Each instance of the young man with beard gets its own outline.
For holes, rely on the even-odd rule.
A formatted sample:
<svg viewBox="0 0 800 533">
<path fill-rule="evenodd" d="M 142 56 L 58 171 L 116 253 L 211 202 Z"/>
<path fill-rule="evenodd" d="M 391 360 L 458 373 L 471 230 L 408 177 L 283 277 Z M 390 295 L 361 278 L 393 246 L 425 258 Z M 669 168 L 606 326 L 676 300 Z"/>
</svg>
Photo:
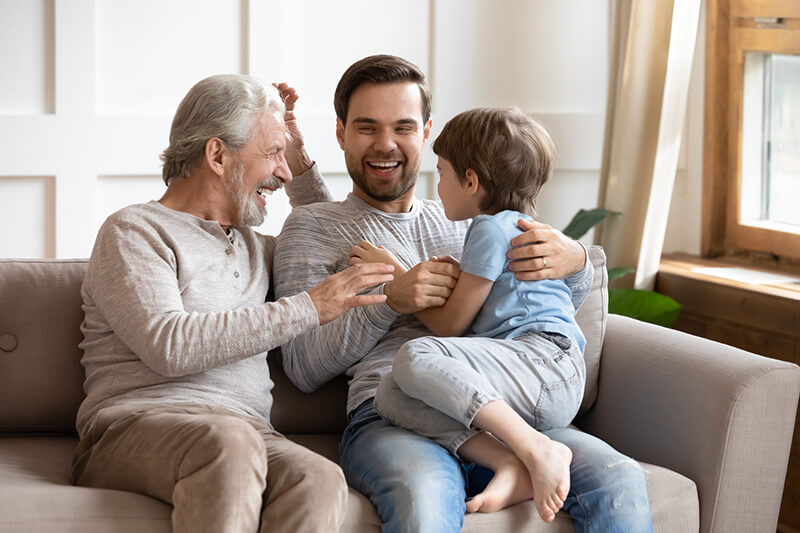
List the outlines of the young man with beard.
<svg viewBox="0 0 800 533">
<path fill-rule="evenodd" d="M 351 310 L 324 326 L 301 335 L 283 345 L 284 370 L 299 389 L 310 392 L 341 373 L 351 377 L 347 408 L 349 422 L 340 446 L 341 465 L 350 484 L 373 501 L 386 531 L 440 532 L 461 530 L 466 497 L 484 489 L 453 455 L 433 441 L 383 421 L 372 405 L 379 380 L 389 371 L 398 349 L 407 341 L 431 334 L 412 314 L 422 309 L 445 304 L 458 276 L 458 267 L 447 262 L 429 262 L 428 257 L 460 256 L 468 221 L 448 221 L 439 202 L 414 199 L 421 153 L 430 136 L 430 94 L 423 74 L 415 65 L 395 56 L 371 56 L 355 63 L 343 75 L 336 89 L 337 136 L 353 183 L 353 191 L 344 202 L 321 203 L 295 209 L 286 222 L 278 240 L 275 258 L 276 296 L 287 297 L 308 289 L 320 280 L 347 267 L 350 248 L 364 240 L 384 246 L 410 270 L 371 292 L 388 296 L 385 303 Z M 638 465 L 595 437 L 572 429 L 544 432 L 550 438 L 568 445 L 575 456 L 570 467 L 571 489 L 564 507 L 576 521 L 578 531 L 613 531 L 636 532 L 652 530 L 644 476 Z M 533 258 L 511 264 L 520 279 L 565 278 L 576 300 L 581 301 L 591 286 L 593 271 L 581 245 L 543 224 L 521 225 L 527 232 L 513 239 L 510 259 Z M 305 179 L 319 172 L 306 155 L 293 172 Z M 607 464 L 618 464 L 622 467 L 608 470 Z"/>
<path fill-rule="evenodd" d="M 287 138 L 283 104 L 277 90 L 247 76 L 229 75 L 209 77 L 196 84 L 182 101 L 173 120 L 169 145 L 162 157 L 167 191 L 159 201 L 130 206 L 111 215 L 99 231 L 82 289 L 85 319 L 82 323 L 86 398 L 78 410 L 77 427 L 81 439 L 73 460 L 73 477 L 77 485 L 138 492 L 173 504 L 172 523 L 174 532 L 199 532 L 314 531 L 327 533 L 338 530 L 347 510 L 347 487 L 339 466 L 276 433 L 269 424 L 272 385 L 266 361 L 267 351 L 334 318 L 350 308 L 384 301 L 383 295 L 357 296 L 364 288 L 391 280 L 391 267 L 375 264 L 338 273 L 289 298 L 267 303 L 275 239 L 252 230 L 265 219 L 265 195 L 293 181 L 285 157 Z M 300 181 L 301 191 L 286 187 L 296 204 L 325 199 L 324 185 Z M 288 103 L 297 99 L 292 89 L 281 86 Z"/>
</svg>

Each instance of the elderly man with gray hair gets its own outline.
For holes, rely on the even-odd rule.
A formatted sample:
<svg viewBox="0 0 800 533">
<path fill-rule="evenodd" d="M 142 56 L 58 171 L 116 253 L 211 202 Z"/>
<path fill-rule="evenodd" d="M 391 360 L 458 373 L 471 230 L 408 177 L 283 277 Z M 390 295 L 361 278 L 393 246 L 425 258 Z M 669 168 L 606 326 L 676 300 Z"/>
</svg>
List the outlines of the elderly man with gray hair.
<svg viewBox="0 0 800 533">
<path fill-rule="evenodd" d="M 294 206 L 328 199 L 327 189 L 319 181 L 293 182 L 284 154 L 289 135 L 284 117 L 291 124 L 296 93 L 284 84 L 277 90 L 245 75 L 213 76 L 197 83 L 182 101 L 173 120 L 169 146 L 162 156 L 166 192 L 160 200 L 126 207 L 110 216 L 99 231 L 82 289 L 85 319 L 82 323 L 86 396 L 76 419 L 81 439 L 73 460 L 73 479 L 80 485 L 138 492 L 172 504 L 174 532 L 251 532 L 260 531 L 337 531 L 346 513 L 347 487 L 339 466 L 275 433 L 269 423 L 272 384 L 266 361 L 267 352 L 300 334 L 327 323 L 352 307 L 383 302 L 384 295 L 358 295 L 366 288 L 391 280 L 391 267 L 377 263 L 335 273 L 308 291 L 272 302 L 266 302 L 271 280 L 274 239 L 251 229 L 264 221 L 266 195 L 285 184 Z"/>
</svg>

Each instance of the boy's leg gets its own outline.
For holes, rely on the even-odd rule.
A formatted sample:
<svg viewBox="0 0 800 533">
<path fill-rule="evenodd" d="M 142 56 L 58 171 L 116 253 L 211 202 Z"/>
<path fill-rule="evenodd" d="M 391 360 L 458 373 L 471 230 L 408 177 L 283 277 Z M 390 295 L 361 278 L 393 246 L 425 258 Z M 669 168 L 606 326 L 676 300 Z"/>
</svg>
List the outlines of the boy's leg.
<svg viewBox="0 0 800 533">
<path fill-rule="evenodd" d="M 228 532 L 257 531 L 267 468 L 264 442 L 256 429 L 244 418 L 224 410 L 190 405 L 139 407 L 114 407 L 100 411 L 89 433 L 81 440 L 73 461 L 73 480 L 79 485 L 137 492 L 173 504 L 172 522 L 174 532 Z"/>
<path fill-rule="evenodd" d="M 580 352 L 575 348 L 564 349 L 540 335 L 532 334 L 512 340 L 481 338 L 443 338 L 425 337 L 409 341 L 401 347 L 394 361 L 392 373 L 396 382 L 407 395 L 422 401 L 469 427 L 476 413 L 486 404 L 501 397 L 532 426 L 540 430 L 568 426 L 577 411 L 582 398 L 585 368 Z"/>
<path fill-rule="evenodd" d="M 264 426 L 259 430 L 266 448 L 267 465 L 266 488 L 261 516 L 261 532 L 314 532 L 325 533 L 338 531 L 346 516 L 348 492 L 347 485 L 340 467 L 329 460 L 306 448 L 287 439 L 282 435 Z"/>
<path fill-rule="evenodd" d="M 409 430 L 419 435 L 432 439 L 455 455 L 462 444 L 469 439 L 478 434 L 479 430 L 468 428 L 461 422 L 450 417 L 420 400 L 408 396 L 396 383 L 390 370 L 381 380 L 374 399 L 375 410 L 384 418 L 392 424 Z"/>
<path fill-rule="evenodd" d="M 644 472 L 636 461 L 622 454 L 603 441 L 589 434 L 569 428 L 545 431 L 547 436 L 568 446 L 573 451 L 573 460 L 570 466 L 571 489 L 563 507 L 575 521 L 576 533 L 652 533 L 652 522 Z"/>
<path fill-rule="evenodd" d="M 367 401 L 355 410 L 344 433 L 340 449 L 341 462 L 345 475 L 351 486 L 366 496 L 375 506 L 383 525 L 382 532 L 459 532 L 462 526 L 465 504 L 465 478 L 460 462 L 446 450 L 433 441 L 387 422 L 374 409 L 371 401 Z"/>
</svg>

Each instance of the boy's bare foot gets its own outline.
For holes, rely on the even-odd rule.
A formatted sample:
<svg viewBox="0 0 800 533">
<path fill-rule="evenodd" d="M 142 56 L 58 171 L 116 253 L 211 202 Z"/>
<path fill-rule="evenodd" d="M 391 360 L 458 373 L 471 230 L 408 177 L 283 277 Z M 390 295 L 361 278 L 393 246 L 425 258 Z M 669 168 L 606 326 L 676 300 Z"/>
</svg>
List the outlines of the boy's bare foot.
<svg viewBox="0 0 800 533">
<path fill-rule="evenodd" d="M 493 477 L 485 489 L 466 503 L 466 511 L 472 513 L 476 512 L 489 513 L 495 512 L 520 502 L 530 500 L 533 496 L 533 490 L 531 484 L 531 478 L 524 464 L 515 457 L 511 459 L 496 469 Z"/>
<path fill-rule="evenodd" d="M 570 476 L 569 469 L 572 459 L 572 453 L 568 446 L 545 437 L 535 447 L 520 456 L 530 475 L 534 497 L 534 502 L 541 517 L 546 522 L 550 522 L 554 519 L 556 514 L 563 506 L 568 494 L 570 486 Z"/>
</svg>

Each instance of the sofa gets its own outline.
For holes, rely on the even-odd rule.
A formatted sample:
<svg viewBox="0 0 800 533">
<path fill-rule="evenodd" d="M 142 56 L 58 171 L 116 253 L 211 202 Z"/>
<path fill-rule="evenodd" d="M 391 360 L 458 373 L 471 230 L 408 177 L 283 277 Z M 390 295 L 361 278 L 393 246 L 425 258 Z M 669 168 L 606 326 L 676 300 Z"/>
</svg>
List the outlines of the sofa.
<svg viewBox="0 0 800 533">
<path fill-rule="evenodd" d="M 607 314 L 606 273 L 602 251 L 592 247 L 591 258 L 597 268 L 592 292 L 577 316 L 588 339 L 586 396 L 575 426 L 597 436 L 638 461 L 646 474 L 655 532 L 775 532 L 800 388 L 800 367 L 621 316 Z M 170 532 L 170 505 L 139 494 L 72 486 L 69 466 L 77 440 L 74 428 L 76 411 L 82 399 L 83 368 L 80 364 L 81 283 L 87 267 L 87 260 L 4 260 L 0 260 L 0 533 L 49 532 Z M 273 426 L 290 438 L 336 461 L 339 437 L 345 425 L 346 379 L 338 378 L 311 395 L 295 389 L 282 371 L 278 352 L 268 356 L 274 384 Z M 497 513 L 466 515 L 463 532 L 573 532 L 575 527 L 567 514 L 561 511 L 551 525 L 540 521 L 532 502 L 524 502 Z M 351 489 L 344 532 L 379 531 L 380 522 L 370 501 Z"/>
</svg>

